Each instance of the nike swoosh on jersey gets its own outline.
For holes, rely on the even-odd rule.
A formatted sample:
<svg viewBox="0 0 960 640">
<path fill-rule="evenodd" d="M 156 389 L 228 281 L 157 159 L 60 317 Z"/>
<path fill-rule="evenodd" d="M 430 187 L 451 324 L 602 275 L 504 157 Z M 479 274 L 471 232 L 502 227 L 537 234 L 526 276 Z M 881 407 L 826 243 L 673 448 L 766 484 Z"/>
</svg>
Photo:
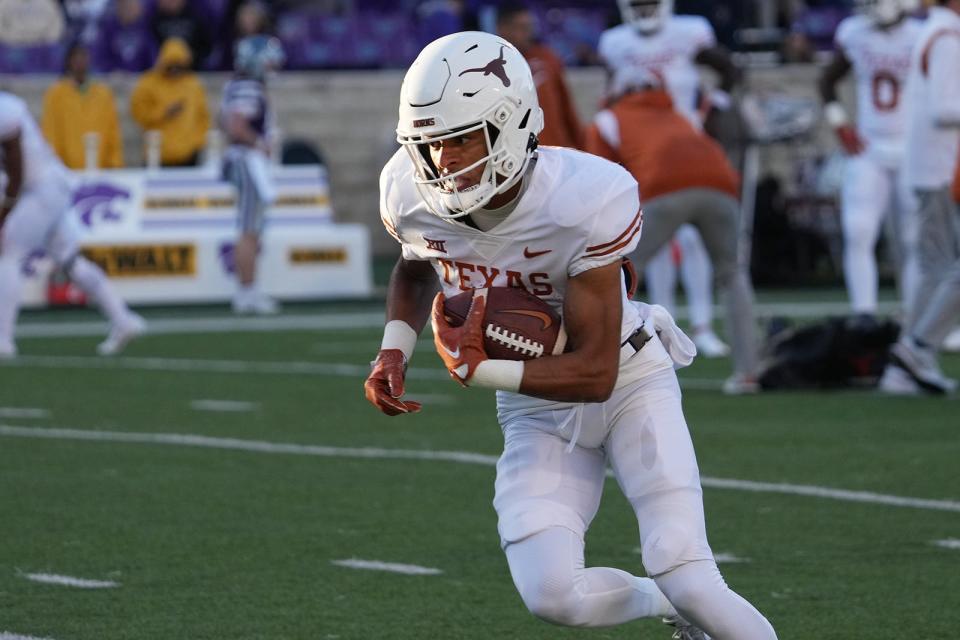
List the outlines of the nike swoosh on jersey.
<svg viewBox="0 0 960 640">
<path fill-rule="evenodd" d="M 503 313 L 522 315 L 537 318 L 543 323 L 542 329 L 545 330 L 549 328 L 552 324 L 552 318 L 546 313 L 537 311 L 521 309 L 509 310 L 505 309 L 498 312 Z"/>
<path fill-rule="evenodd" d="M 540 251 L 530 251 L 529 247 L 525 247 L 523 254 L 525 258 L 530 259 L 550 253 L 553 250 L 551 249 Z"/>
</svg>

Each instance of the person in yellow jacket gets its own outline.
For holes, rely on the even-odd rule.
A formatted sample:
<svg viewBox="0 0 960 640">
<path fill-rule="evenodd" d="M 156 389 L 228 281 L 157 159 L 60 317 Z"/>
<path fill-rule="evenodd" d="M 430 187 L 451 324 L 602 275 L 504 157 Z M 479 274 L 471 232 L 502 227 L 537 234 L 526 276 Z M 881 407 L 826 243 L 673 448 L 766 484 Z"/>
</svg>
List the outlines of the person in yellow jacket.
<svg viewBox="0 0 960 640">
<path fill-rule="evenodd" d="M 95 164 L 97 168 L 119 168 L 123 166 L 122 138 L 113 93 L 106 84 L 91 80 L 89 76 L 89 52 L 86 46 L 77 43 L 68 49 L 65 60 L 64 77 L 50 86 L 44 96 L 41 126 L 44 136 L 65 165 L 72 169 L 86 169 L 86 139 L 97 148 Z"/>
<path fill-rule="evenodd" d="M 164 42 L 153 68 L 142 75 L 134 87 L 131 97 L 131 115 L 145 131 L 158 130 L 161 136 L 160 149 L 160 164 L 164 166 L 195 166 L 205 143 L 210 121 L 205 90 L 197 75 L 191 71 L 192 54 L 186 42 L 179 38 L 170 38 Z"/>
</svg>

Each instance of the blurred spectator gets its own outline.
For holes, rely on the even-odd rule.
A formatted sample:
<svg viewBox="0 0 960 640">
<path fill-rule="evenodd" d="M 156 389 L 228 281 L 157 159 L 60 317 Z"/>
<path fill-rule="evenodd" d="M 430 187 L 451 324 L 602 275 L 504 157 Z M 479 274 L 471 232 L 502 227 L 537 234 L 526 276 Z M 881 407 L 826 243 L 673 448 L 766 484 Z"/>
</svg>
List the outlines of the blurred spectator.
<svg viewBox="0 0 960 640">
<path fill-rule="evenodd" d="M 185 0 L 157 0 L 150 20 L 150 25 L 156 42 L 165 42 L 171 38 L 180 38 L 189 46 L 193 56 L 193 69 L 200 68 L 211 51 L 213 30 L 212 25 L 208 17 L 199 6 L 201 3 L 195 1 L 189 3 Z"/>
<path fill-rule="evenodd" d="M 61 0 L 67 24 L 67 40 L 71 42 L 82 42 L 88 44 L 92 42 L 96 36 L 96 26 L 107 5 L 109 0 Z"/>
<path fill-rule="evenodd" d="M 0 44 L 19 46 L 50 44 L 57 42 L 63 37 L 65 24 L 62 11 L 56 0 L 0 0 Z"/>
<path fill-rule="evenodd" d="M 525 4 L 504 4 L 498 10 L 496 25 L 498 34 L 514 45 L 526 59 L 530 66 L 537 89 L 538 98 L 544 113 L 544 128 L 539 137 L 539 143 L 546 145 L 582 148 L 583 140 L 581 125 L 564 79 L 564 69 L 562 61 L 549 47 L 536 41 L 536 18 Z"/>
<path fill-rule="evenodd" d="M 728 0 L 724 2 L 717 2 L 713 0 L 677 0 L 675 8 L 677 14 L 690 15 L 699 15 L 708 19 L 713 27 L 718 41 L 725 47 L 729 49 L 737 49 L 736 32 L 742 28 L 755 25 L 755 0 Z"/>
<path fill-rule="evenodd" d="M 475 30 L 477 26 L 477 17 L 469 11 L 465 0 L 423 0 L 416 8 L 417 38 L 420 45 L 424 46 L 436 39 L 452 33 L 468 30 Z"/>
<path fill-rule="evenodd" d="M 221 62 L 218 66 L 223 69 L 233 69 L 236 43 L 247 37 L 257 35 L 266 35 L 272 33 L 272 17 L 270 9 L 265 3 L 259 0 L 232 0 L 229 4 L 224 16 L 223 22 L 227 35 L 223 44 L 223 52 Z"/>
<path fill-rule="evenodd" d="M 161 48 L 156 64 L 137 81 L 131 96 L 131 115 L 145 131 L 159 130 L 161 136 L 160 155 L 160 164 L 164 166 L 195 166 L 205 142 L 210 123 L 206 94 L 203 85 L 196 74 L 191 71 L 192 56 L 187 43 L 178 38 L 171 38 L 165 42 Z"/>
<path fill-rule="evenodd" d="M 153 35 L 141 0 L 116 0 L 112 7 L 103 16 L 94 48 L 95 67 L 102 71 L 118 71 L 141 72 L 150 68 L 155 60 L 157 49 L 157 43 Z"/>
<path fill-rule="evenodd" d="M 849 5 L 843 0 L 806 0 L 806 6 L 795 14 L 789 37 L 784 44 L 784 59 L 788 62 L 808 62 L 813 60 L 817 51 L 832 51 L 835 31 L 840 22 L 850 14 Z"/>
<path fill-rule="evenodd" d="M 72 169 L 82 169 L 86 167 L 86 139 L 91 139 L 97 145 L 96 168 L 118 168 L 123 166 L 122 141 L 113 93 L 107 85 L 89 78 L 89 50 L 84 44 L 76 44 L 69 48 L 65 59 L 64 76 L 47 90 L 43 100 L 42 127 L 43 133 L 50 145 L 66 166 Z M 95 134 L 95 138 L 87 138 L 88 134 Z"/>
</svg>

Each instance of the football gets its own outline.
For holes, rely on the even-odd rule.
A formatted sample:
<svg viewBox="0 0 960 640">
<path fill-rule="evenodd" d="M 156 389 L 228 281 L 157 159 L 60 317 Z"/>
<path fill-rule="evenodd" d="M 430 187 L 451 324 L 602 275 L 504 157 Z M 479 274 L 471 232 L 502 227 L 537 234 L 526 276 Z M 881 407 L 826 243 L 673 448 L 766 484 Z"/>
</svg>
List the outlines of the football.
<svg viewBox="0 0 960 640">
<path fill-rule="evenodd" d="M 528 360 L 547 355 L 555 355 L 562 352 L 566 344 L 566 335 L 563 329 L 560 315 L 544 301 L 522 289 L 513 287 L 488 287 L 483 327 L 485 351 L 491 359 Z M 453 327 L 462 325 L 469 311 L 474 293 L 472 289 L 445 300 L 444 313 L 447 320 Z"/>
</svg>

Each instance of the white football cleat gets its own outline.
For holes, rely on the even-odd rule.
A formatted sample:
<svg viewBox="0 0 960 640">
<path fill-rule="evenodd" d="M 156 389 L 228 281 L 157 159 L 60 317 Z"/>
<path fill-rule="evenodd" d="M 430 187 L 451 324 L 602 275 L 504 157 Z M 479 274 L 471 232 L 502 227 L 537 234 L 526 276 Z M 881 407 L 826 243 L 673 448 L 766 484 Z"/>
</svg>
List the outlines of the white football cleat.
<svg viewBox="0 0 960 640">
<path fill-rule="evenodd" d="M 697 348 L 698 355 L 708 358 L 719 358 L 728 356 L 730 353 L 730 347 L 725 343 L 710 329 L 698 331 L 693 334 L 693 341 Z"/>
<path fill-rule="evenodd" d="M 957 381 L 944 375 L 938 364 L 936 351 L 930 348 L 921 347 L 910 337 L 906 336 L 892 346 L 890 352 L 891 362 L 900 367 L 912 376 L 919 386 L 927 391 L 937 394 L 944 394 L 953 393 L 957 387 Z"/>
<path fill-rule="evenodd" d="M 680 616 L 676 615 L 673 616 L 662 618 L 663 623 L 676 629 L 671 636 L 672 640 L 711 640 L 707 634 Z"/>
<path fill-rule="evenodd" d="M 278 303 L 270 297 L 260 292 L 255 291 L 237 292 L 232 302 L 232 308 L 235 314 L 273 315 L 279 313 L 280 307 Z"/>
<path fill-rule="evenodd" d="M 0 360 L 9 360 L 15 358 L 17 355 L 17 350 L 15 344 L 11 341 L 0 341 Z"/>
<path fill-rule="evenodd" d="M 923 395 L 923 390 L 909 373 L 902 368 L 891 363 L 886 366 L 878 384 L 878 389 L 881 393 L 889 395 L 910 396 Z"/>
<path fill-rule="evenodd" d="M 941 348 L 944 352 L 953 353 L 960 353 L 960 325 L 951 331 L 944 340 Z"/>
<path fill-rule="evenodd" d="M 725 380 L 722 387 L 722 392 L 726 395 L 746 395 L 760 393 L 761 387 L 755 376 L 744 374 L 735 374 Z"/>
<path fill-rule="evenodd" d="M 102 356 L 110 356 L 119 353 L 132 340 L 146 333 L 147 327 L 146 322 L 143 317 L 135 313 L 131 312 L 124 320 L 111 326 L 110 331 L 106 339 L 97 346 L 97 353 Z"/>
</svg>

